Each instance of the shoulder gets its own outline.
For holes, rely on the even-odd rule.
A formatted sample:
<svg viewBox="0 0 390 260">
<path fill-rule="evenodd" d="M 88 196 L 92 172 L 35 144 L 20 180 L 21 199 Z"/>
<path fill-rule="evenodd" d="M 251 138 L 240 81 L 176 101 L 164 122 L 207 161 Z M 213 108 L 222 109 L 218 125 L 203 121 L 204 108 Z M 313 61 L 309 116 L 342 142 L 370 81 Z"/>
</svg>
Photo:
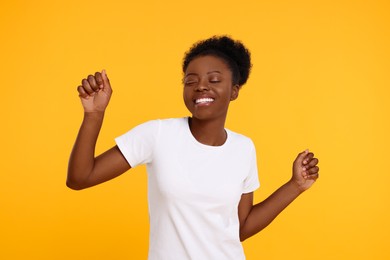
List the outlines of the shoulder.
<svg viewBox="0 0 390 260">
<path fill-rule="evenodd" d="M 159 121 L 162 125 L 167 126 L 174 126 L 183 125 L 188 122 L 188 118 L 186 117 L 182 117 L 178 118 L 170 118 L 154 120 L 155 121 Z"/>
<path fill-rule="evenodd" d="M 167 130 L 171 131 L 176 130 L 181 130 L 187 126 L 188 124 L 188 118 L 184 117 L 180 118 L 171 118 L 154 120 L 151 121 L 156 123 L 154 124 L 158 124 L 160 129 L 165 131 Z"/>
<path fill-rule="evenodd" d="M 151 128 L 170 127 L 174 127 L 182 125 L 184 125 L 186 118 L 170 118 L 166 119 L 155 119 L 147 121 L 144 122 L 134 127 L 137 128 Z"/>
<path fill-rule="evenodd" d="M 155 119 L 147 121 L 136 126 L 129 131 L 132 132 L 137 131 L 135 132 L 151 133 L 158 134 L 162 132 L 170 132 L 176 130 L 181 130 L 182 128 L 186 126 L 187 118 L 170 118 L 166 119 Z"/>
<path fill-rule="evenodd" d="M 242 134 L 232 131 L 228 129 L 225 129 L 229 137 L 230 139 L 231 137 L 231 141 L 236 142 L 237 142 L 251 146 L 253 146 L 254 145 L 252 139 Z"/>
<path fill-rule="evenodd" d="M 230 144 L 235 147 L 241 151 L 245 150 L 250 152 L 254 152 L 256 150 L 253 142 L 252 139 L 242 134 L 232 131 L 228 129 L 225 129 L 227 132 Z"/>
</svg>

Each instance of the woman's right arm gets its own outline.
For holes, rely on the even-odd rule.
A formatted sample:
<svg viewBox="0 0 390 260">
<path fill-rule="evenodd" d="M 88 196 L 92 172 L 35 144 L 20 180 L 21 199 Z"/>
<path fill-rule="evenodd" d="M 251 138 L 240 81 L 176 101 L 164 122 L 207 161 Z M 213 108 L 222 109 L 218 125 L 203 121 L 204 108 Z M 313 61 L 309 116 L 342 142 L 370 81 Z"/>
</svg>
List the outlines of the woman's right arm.
<svg viewBox="0 0 390 260">
<path fill-rule="evenodd" d="M 81 126 L 69 160 L 67 179 L 66 183 L 69 188 L 78 190 L 90 187 L 114 178 L 120 175 L 131 168 L 117 146 L 113 147 L 97 157 L 95 157 L 95 148 L 98 137 L 103 121 L 105 110 L 109 102 L 112 92 L 109 80 L 104 69 L 102 73 L 96 72 L 94 76 L 90 75 L 85 79 L 82 80 L 82 84 L 78 88 L 79 95 L 84 109 L 84 118 Z"/>
</svg>

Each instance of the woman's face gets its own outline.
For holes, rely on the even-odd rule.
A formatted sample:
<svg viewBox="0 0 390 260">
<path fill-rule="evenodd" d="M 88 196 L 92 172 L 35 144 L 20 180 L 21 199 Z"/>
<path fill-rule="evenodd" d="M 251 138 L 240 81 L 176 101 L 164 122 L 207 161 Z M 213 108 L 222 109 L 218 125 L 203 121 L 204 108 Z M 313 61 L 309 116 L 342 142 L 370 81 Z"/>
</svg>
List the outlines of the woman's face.
<svg viewBox="0 0 390 260">
<path fill-rule="evenodd" d="M 232 72 L 223 60 L 217 57 L 208 55 L 209 56 L 201 56 L 194 59 L 190 62 L 185 72 L 183 83 L 184 83 L 183 97 L 187 109 L 192 113 L 192 117 L 203 120 L 215 119 L 219 118 L 225 120 L 227 114 L 229 103 L 238 97 L 239 87 L 238 85 L 233 86 L 232 81 Z"/>
</svg>

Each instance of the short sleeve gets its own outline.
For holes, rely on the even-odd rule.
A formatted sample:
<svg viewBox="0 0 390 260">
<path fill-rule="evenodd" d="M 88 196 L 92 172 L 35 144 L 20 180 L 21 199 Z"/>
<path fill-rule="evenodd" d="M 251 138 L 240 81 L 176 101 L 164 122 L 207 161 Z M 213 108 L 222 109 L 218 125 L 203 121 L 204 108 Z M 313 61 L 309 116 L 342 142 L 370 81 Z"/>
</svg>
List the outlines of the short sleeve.
<svg viewBox="0 0 390 260">
<path fill-rule="evenodd" d="M 260 184 L 258 176 L 257 161 L 256 151 L 253 143 L 251 141 L 251 149 L 250 158 L 251 158 L 249 170 L 248 174 L 244 181 L 243 190 L 242 194 L 243 193 L 249 193 L 254 191 L 261 186 L 260 185 Z"/>
<path fill-rule="evenodd" d="M 153 153 L 158 137 L 160 124 L 160 120 L 154 120 L 139 125 L 135 127 L 126 133 L 116 138 L 115 139 L 116 143 L 124 157 L 133 168 L 137 166 L 137 165 L 151 163 L 153 159 Z"/>
</svg>

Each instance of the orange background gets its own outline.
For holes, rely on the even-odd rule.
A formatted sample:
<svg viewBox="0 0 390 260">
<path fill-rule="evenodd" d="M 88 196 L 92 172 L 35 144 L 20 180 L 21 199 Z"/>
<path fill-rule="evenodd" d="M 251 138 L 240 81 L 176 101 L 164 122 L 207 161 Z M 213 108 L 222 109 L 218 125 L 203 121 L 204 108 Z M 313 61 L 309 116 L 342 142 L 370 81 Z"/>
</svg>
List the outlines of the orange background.
<svg viewBox="0 0 390 260">
<path fill-rule="evenodd" d="M 65 187 L 67 161 L 82 118 L 82 110 L 76 90 L 82 78 L 104 67 L 108 72 L 114 91 L 97 147 L 99 153 L 114 145 L 114 138 L 140 123 L 150 119 L 188 116 L 181 95 L 181 62 L 184 52 L 196 41 L 217 34 L 227 34 L 244 42 L 251 51 L 254 64 L 251 77 L 230 109 L 227 128 L 251 136 L 257 147 L 260 180 L 263 186 L 255 193 L 256 202 L 260 201 L 289 179 L 293 160 L 298 152 L 309 147 L 320 158 L 321 176 L 318 182 L 290 206 L 266 229 L 243 243 L 248 259 L 389 259 L 390 179 L 388 164 L 390 142 L 389 137 L 390 5 L 388 1 L 209 1 L 201 0 L 192 2 L 174 1 L 37 1 L 4 1 L 0 2 L 1 92 L 1 110 L 0 253 L 0 259 L 146 259 L 148 243 L 148 222 L 145 167 L 139 167 L 113 181 L 77 193 Z"/>
</svg>

